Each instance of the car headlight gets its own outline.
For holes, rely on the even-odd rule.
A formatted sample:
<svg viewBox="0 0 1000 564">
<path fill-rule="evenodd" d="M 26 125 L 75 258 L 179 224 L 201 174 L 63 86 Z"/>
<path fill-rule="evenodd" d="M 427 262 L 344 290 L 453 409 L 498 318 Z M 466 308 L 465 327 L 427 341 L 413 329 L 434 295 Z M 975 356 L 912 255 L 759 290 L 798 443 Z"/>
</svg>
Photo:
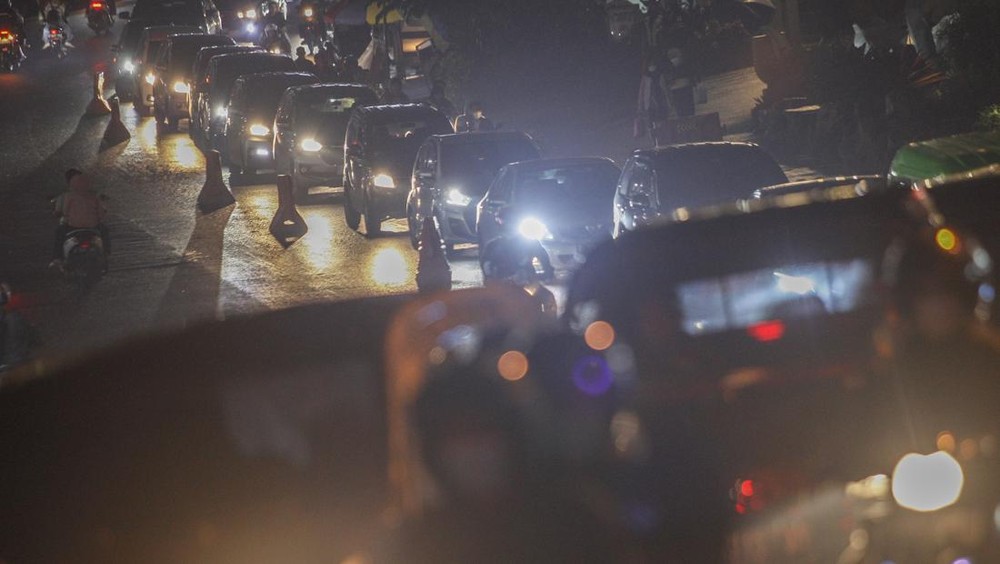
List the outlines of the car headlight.
<svg viewBox="0 0 1000 564">
<path fill-rule="evenodd" d="M 228 108 L 224 106 L 217 106 L 215 112 L 215 116 L 219 119 L 223 119 L 227 117 L 228 113 Z"/>
<path fill-rule="evenodd" d="M 313 12 L 312 8 L 306 8 L 303 13 L 305 17 L 310 18 L 313 16 Z"/>
<path fill-rule="evenodd" d="M 268 127 L 260 124 L 252 124 L 249 129 L 250 134 L 256 136 L 264 136 L 268 135 L 270 131 Z"/>
<path fill-rule="evenodd" d="M 956 502 L 960 495 L 964 484 L 964 475 L 960 465 L 951 455 L 942 450 L 929 455 L 911 453 L 904 456 L 898 463 L 893 472 L 891 490 L 894 498 L 899 505 L 905 508 L 923 512 L 935 511 L 951 505 Z"/>
<path fill-rule="evenodd" d="M 463 193 L 457 188 L 451 188 L 446 192 L 445 197 L 446 203 L 457 206 L 467 206 L 472 201 L 471 197 Z"/>
<path fill-rule="evenodd" d="M 135 69 L 135 66 L 131 60 L 125 59 L 122 63 L 121 68 L 127 73 L 133 73 Z"/>
<path fill-rule="evenodd" d="M 396 186 L 393 178 L 387 174 L 381 173 L 374 176 L 372 182 L 375 187 L 384 188 L 395 188 Z"/>
<path fill-rule="evenodd" d="M 252 23 L 247 23 L 245 27 L 246 32 L 250 33 L 254 33 L 256 30 L 256 24 Z"/>
<path fill-rule="evenodd" d="M 155 77 L 154 74 L 150 73 L 145 76 L 145 82 L 150 85 L 153 85 L 155 81 Z"/>
<path fill-rule="evenodd" d="M 530 217 L 522 220 L 518 225 L 518 233 L 527 239 L 539 241 L 543 239 L 547 239 L 552 237 L 546 225 L 541 221 L 536 218 Z"/>
<path fill-rule="evenodd" d="M 173 92 L 181 94 L 187 94 L 190 92 L 190 88 L 188 84 L 184 82 L 178 80 L 173 86 Z"/>
<path fill-rule="evenodd" d="M 307 138 L 302 141 L 300 145 L 301 149 L 306 152 L 314 153 L 319 151 L 323 148 L 322 144 L 311 138 Z"/>
<path fill-rule="evenodd" d="M 243 11 L 237 11 L 237 16 L 239 19 L 243 19 L 245 15 Z"/>
<path fill-rule="evenodd" d="M 257 14 L 255 9 L 250 9 L 245 12 L 246 17 L 252 19 L 256 18 Z"/>
</svg>

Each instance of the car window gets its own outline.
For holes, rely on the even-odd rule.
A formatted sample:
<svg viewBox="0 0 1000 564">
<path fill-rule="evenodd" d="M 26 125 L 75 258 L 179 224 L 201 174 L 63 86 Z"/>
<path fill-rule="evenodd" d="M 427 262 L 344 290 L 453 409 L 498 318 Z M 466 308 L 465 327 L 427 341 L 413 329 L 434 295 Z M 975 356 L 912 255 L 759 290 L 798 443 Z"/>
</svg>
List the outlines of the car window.
<svg viewBox="0 0 1000 564">
<path fill-rule="evenodd" d="M 618 192 L 623 195 L 627 195 L 628 191 L 628 186 L 631 174 L 634 169 L 635 163 L 634 159 L 629 159 L 626 163 L 620 176 L 617 188 Z"/>
<path fill-rule="evenodd" d="M 499 176 L 489 191 L 490 200 L 499 203 L 504 203 L 508 201 L 510 197 L 511 188 L 515 174 L 509 169 L 505 167 L 501 171 Z"/>
<path fill-rule="evenodd" d="M 618 168 L 609 163 L 594 163 L 533 169 L 523 169 L 519 171 L 517 181 L 513 186 L 512 199 L 519 201 L 549 203 L 557 205 L 571 202 L 578 204 L 593 202 L 605 203 L 611 201 L 619 174 Z"/>
<path fill-rule="evenodd" d="M 657 199 L 666 210 L 683 207 L 693 208 L 734 201 L 752 193 L 757 188 L 787 182 L 787 178 L 779 167 L 769 155 L 757 148 L 712 146 L 664 152 L 656 156 L 653 161 L 657 174 Z"/>
<path fill-rule="evenodd" d="M 626 193 L 628 197 L 633 198 L 640 196 L 644 196 L 648 198 L 651 204 L 656 204 L 656 192 L 654 184 L 654 179 L 653 170 L 645 163 L 637 161 L 634 165 L 633 169 L 629 175 L 626 187 Z"/>
</svg>

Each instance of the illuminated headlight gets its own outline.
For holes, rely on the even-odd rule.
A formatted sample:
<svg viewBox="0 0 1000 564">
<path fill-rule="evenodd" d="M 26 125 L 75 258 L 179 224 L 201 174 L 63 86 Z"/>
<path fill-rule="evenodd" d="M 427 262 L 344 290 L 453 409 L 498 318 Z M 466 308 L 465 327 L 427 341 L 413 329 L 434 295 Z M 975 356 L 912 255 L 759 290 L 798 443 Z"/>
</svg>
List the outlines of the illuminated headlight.
<svg viewBox="0 0 1000 564">
<path fill-rule="evenodd" d="M 190 88 L 188 84 L 184 82 L 179 81 L 174 84 L 173 89 L 175 93 L 183 94 L 187 94 L 190 92 Z"/>
<path fill-rule="evenodd" d="M 150 85 L 153 85 L 155 81 L 155 76 L 151 73 L 150 73 L 145 76 L 145 82 Z"/>
<path fill-rule="evenodd" d="M 255 9 L 250 9 L 245 12 L 246 17 L 252 19 L 256 18 L 257 14 Z"/>
<path fill-rule="evenodd" d="M 374 176 L 372 181 L 374 186 L 380 188 L 395 188 L 396 186 L 393 178 L 387 174 L 381 173 Z"/>
<path fill-rule="evenodd" d="M 313 16 L 313 12 L 312 8 L 306 8 L 303 13 L 305 17 L 309 18 Z"/>
<path fill-rule="evenodd" d="M 446 203 L 457 206 L 466 206 L 473 200 L 470 196 L 463 194 L 458 188 L 450 188 L 446 194 Z"/>
<path fill-rule="evenodd" d="M 530 217 L 522 220 L 518 226 L 518 233 L 525 238 L 532 240 L 539 240 L 553 238 L 547 227 L 543 222 L 535 218 Z"/>
<path fill-rule="evenodd" d="M 260 124 L 252 124 L 249 129 L 250 134 L 256 136 L 264 136 L 268 135 L 270 131 L 268 127 Z"/>
<path fill-rule="evenodd" d="M 219 119 L 223 119 L 227 117 L 228 112 L 228 108 L 223 106 L 217 106 L 215 112 L 215 116 Z"/>
<path fill-rule="evenodd" d="M 256 31 L 256 26 L 255 24 L 251 22 L 246 24 L 245 28 L 247 32 L 252 33 Z"/>
<path fill-rule="evenodd" d="M 133 73 L 135 69 L 135 65 L 129 60 L 127 59 L 122 62 L 121 68 L 127 73 Z"/>
<path fill-rule="evenodd" d="M 257 148 L 255 151 L 255 155 L 258 156 L 263 156 L 265 157 L 269 155 L 269 150 L 265 148 Z"/>
<path fill-rule="evenodd" d="M 314 153 L 319 151 L 324 147 L 320 143 L 311 138 L 307 138 L 302 141 L 300 145 L 301 149 L 306 152 Z"/>
<path fill-rule="evenodd" d="M 900 506 L 917 511 L 926 512 L 938 510 L 951 505 L 959 499 L 964 483 L 964 475 L 960 465 L 951 455 L 942 450 L 929 455 L 922 455 L 914 453 L 905 455 L 896 466 L 893 473 L 891 490 L 894 498 Z"/>
<path fill-rule="evenodd" d="M 237 16 L 239 19 L 243 19 L 245 15 L 243 11 L 239 11 L 237 12 Z"/>
</svg>

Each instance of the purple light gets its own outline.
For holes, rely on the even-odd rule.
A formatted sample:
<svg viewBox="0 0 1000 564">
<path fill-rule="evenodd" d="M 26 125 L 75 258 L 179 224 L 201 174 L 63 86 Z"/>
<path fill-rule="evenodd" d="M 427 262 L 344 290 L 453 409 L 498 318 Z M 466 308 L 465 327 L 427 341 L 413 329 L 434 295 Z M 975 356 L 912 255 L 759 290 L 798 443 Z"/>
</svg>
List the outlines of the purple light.
<svg viewBox="0 0 1000 564">
<path fill-rule="evenodd" d="M 579 390 L 588 395 L 596 397 L 604 394 L 611 388 L 613 381 L 613 374 L 606 361 L 601 356 L 591 355 L 583 357 L 576 362 L 571 373 L 573 382 Z"/>
</svg>

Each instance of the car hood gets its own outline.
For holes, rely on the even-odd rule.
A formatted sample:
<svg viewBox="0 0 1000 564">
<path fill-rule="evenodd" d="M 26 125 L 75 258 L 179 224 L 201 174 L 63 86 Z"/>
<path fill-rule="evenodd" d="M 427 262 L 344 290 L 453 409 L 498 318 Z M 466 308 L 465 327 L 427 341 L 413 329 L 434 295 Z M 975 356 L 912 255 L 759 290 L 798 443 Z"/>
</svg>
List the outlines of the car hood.
<svg viewBox="0 0 1000 564">
<path fill-rule="evenodd" d="M 538 217 L 557 238 L 577 240 L 585 240 L 609 234 L 612 221 L 610 197 L 606 203 L 583 199 L 567 201 L 563 200 L 556 202 L 541 202 L 518 206 L 524 217 Z"/>
</svg>

